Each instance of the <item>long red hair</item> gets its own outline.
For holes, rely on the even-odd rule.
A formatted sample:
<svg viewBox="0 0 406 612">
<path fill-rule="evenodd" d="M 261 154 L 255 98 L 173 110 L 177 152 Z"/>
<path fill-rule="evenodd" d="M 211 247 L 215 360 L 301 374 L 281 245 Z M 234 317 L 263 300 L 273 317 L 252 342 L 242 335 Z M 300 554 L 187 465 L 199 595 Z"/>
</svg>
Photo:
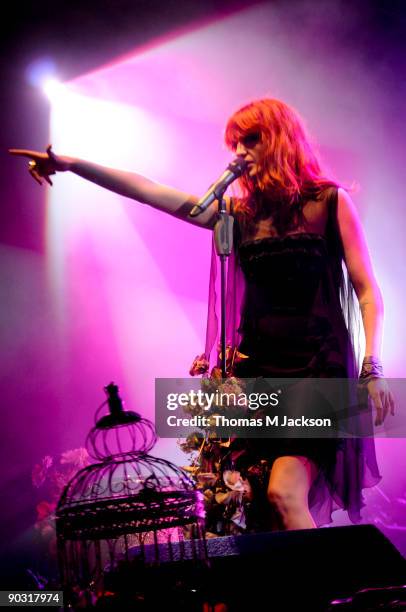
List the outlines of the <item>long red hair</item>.
<svg viewBox="0 0 406 612">
<path fill-rule="evenodd" d="M 263 198 L 273 201 L 278 200 L 292 205 L 315 197 L 327 187 L 337 186 L 336 182 L 326 177 L 322 172 L 317 154 L 311 143 L 299 114 L 291 107 L 278 99 L 261 99 L 250 103 L 237 110 L 228 120 L 225 131 L 225 143 L 231 149 L 235 149 L 240 138 L 250 132 L 258 130 L 265 145 L 264 155 L 254 178 L 245 174 L 238 180 L 242 193 L 241 207 L 248 213 L 255 214 L 256 210 Z"/>
</svg>

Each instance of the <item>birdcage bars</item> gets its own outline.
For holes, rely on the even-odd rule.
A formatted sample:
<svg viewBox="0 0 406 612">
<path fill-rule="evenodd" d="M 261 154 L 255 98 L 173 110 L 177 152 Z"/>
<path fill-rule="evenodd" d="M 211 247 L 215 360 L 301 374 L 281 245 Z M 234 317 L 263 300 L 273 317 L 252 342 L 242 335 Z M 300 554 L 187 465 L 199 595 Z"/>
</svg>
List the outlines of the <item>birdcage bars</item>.
<svg viewBox="0 0 406 612">
<path fill-rule="evenodd" d="M 106 579 L 118 589 L 130 588 L 123 576 L 140 577 L 150 586 L 140 594 L 141 584 L 132 586 L 132 596 L 146 597 L 146 590 L 154 591 L 150 575 L 146 574 L 147 568 L 158 567 L 162 564 L 208 564 L 204 528 L 204 509 L 202 492 L 196 490 L 194 483 L 184 471 L 169 461 L 148 454 L 156 441 L 155 431 L 151 422 L 134 412 L 124 411 L 117 387 L 112 384 L 105 388 L 110 413 L 98 419 L 87 437 L 88 452 L 99 462 L 85 467 L 76 474 L 66 486 L 59 501 L 56 513 L 58 551 L 61 579 L 71 606 L 82 597 L 89 607 L 106 592 Z M 130 448 L 125 450 L 124 440 Z"/>
</svg>

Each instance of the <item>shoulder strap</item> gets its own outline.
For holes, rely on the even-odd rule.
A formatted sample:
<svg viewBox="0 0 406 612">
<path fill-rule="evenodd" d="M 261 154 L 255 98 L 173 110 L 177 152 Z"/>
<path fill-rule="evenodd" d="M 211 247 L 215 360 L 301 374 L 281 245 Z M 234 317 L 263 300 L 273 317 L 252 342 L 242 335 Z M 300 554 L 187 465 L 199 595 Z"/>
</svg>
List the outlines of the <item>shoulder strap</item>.
<svg viewBox="0 0 406 612">
<path fill-rule="evenodd" d="M 338 187 L 334 186 L 329 188 L 329 192 L 327 197 L 328 215 L 328 220 L 332 223 L 337 225 L 337 215 L 338 193 Z"/>
<path fill-rule="evenodd" d="M 334 186 L 329 189 L 326 199 L 327 210 L 327 214 L 326 237 L 328 241 L 330 246 L 334 248 L 335 251 L 340 251 L 339 246 L 341 243 L 339 230 L 338 225 L 337 211 L 338 201 L 338 187 Z"/>
</svg>

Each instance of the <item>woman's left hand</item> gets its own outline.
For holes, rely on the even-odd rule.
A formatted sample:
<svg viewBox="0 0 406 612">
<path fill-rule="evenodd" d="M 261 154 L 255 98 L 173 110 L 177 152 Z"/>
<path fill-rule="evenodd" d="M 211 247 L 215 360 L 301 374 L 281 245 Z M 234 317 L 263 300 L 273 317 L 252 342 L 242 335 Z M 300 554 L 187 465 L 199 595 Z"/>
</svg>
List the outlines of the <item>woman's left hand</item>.
<svg viewBox="0 0 406 612">
<path fill-rule="evenodd" d="M 375 426 L 381 425 L 389 412 L 393 417 L 394 413 L 394 409 L 395 405 L 393 396 L 389 388 L 388 384 L 384 378 L 372 378 L 367 384 L 368 393 L 376 410 Z"/>
</svg>

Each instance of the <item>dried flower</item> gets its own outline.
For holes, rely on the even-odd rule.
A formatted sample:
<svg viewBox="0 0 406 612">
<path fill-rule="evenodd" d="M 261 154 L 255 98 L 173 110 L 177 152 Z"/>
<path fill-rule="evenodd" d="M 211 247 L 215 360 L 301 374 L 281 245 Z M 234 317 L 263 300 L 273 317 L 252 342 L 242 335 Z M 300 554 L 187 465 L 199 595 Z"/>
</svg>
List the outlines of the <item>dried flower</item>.
<svg viewBox="0 0 406 612">
<path fill-rule="evenodd" d="M 189 434 L 186 439 L 182 442 L 178 441 L 179 446 L 183 452 L 188 453 L 192 453 L 193 451 L 197 451 L 200 447 L 202 443 L 202 435 L 198 432 L 194 432 Z"/>
<path fill-rule="evenodd" d="M 89 465 L 90 461 L 88 452 L 85 448 L 81 447 L 76 449 L 69 450 L 62 453 L 60 461 L 61 464 L 72 464 L 75 468 L 80 469 Z"/>
<path fill-rule="evenodd" d="M 48 472 L 53 463 L 53 459 L 49 456 L 45 456 L 42 460 L 40 464 L 35 465 L 32 471 L 32 482 L 35 487 L 38 488 L 43 484 L 46 478 Z"/>
<path fill-rule="evenodd" d="M 231 376 L 234 368 L 235 364 L 246 359 L 250 357 L 239 352 L 236 347 L 232 347 L 231 345 L 227 345 L 226 350 L 226 370 L 227 376 Z M 218 359 L 221 360 L 222 358 L 221 345 L 219 345 L 217 351 L 218 349 Z"/>
<path fill-rule="evenodd" d="M 51 503 L 45 500 L 43 500 L 39 504 L 38 503 L 36 508 L 37 512 L 37 518 L 39 522 L 44 520 L 50 517 L 52 518 L 55 510 L 56 504 L 51 502 Z"/>
<path fill-rule="evenodd" d="M 32 483 L 37 488 L 44 487 L 47 497 L 37 504 L 37 520 L 34 526 L 45 540 L 49 541 L 49 549 L 51 554 L 56 554 L 55 519 L 55 510 L 59 499 L 63 489 L 78 471 L 90 463 L 89 456 L 85 448 L 78 448 L 63 452 L 57 461 L 50 456 L 45 456 L 40 463 L 35 465 L 32 471 Z"/>
<path fill-rule="evenodd" d="M 215 498 L 216 502 L 220 504 L 228 504 L 232 502 L 233 501 L 239 501 L 239 500 L 241 496 L 239 491 L 229 491 L 225 492 L 219 491 L 221 492 L 216 493 Z"/>
<path fill-rule="evenodd" d="M 192 364 L 189 372 L 190 376 L 193 376 L 206 373 L 208 370 L 210 365 L 204 353 L 199 356 L 196 356 Z"/>
<path fill-rule="evenodd" d="M 202 485 L 212 486 L 216 484 L 218 477 L 217 475 L 211 472 L 206 472 L 208 473 L 199 473 L 197 476 L 198 482 Z"/>
</svg>

